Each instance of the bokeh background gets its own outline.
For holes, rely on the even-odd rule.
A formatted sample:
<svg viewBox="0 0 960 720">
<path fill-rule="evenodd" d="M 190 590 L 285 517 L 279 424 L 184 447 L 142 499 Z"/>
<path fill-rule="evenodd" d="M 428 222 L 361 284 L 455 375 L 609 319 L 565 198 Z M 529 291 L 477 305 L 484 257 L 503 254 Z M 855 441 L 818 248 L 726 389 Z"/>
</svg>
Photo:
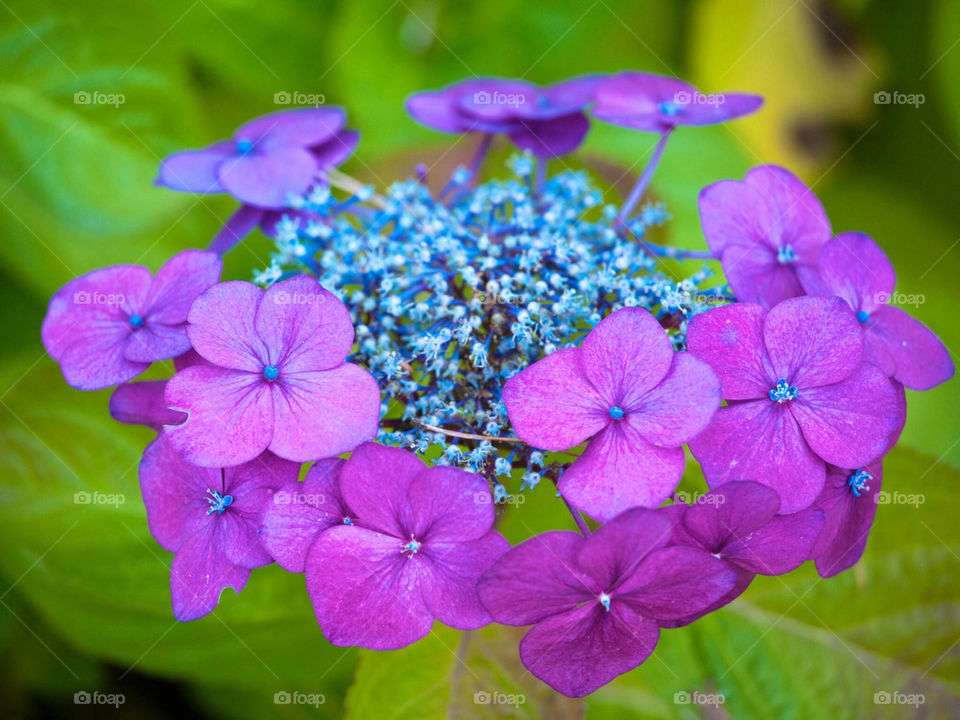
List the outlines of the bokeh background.
<svg viewBox="0 0 960 720">
<path fill-rule="evenodd" d="M 455 141 L 414 125 L 401 110 L 406 94 L 471 76 L 497 73 L 545 83 L 583 72 L 640 69 L 682 76 L 707 91 L 742 90 L 766 95 L 763 112 L 727 126 L 677 131 L 653 185 L 673 216 L 666 241 L 704 248 L 696 210 L 697 190 L 762 162 L 779 162 L 803 177 L 821 198 L 836 229 L 871 233 L 896 263 L 899 290 L 918 299 L 911 311 L 960 352 L 960 3 L 950 0 L 630 0 L 437 2 L 433 0 L 338 2 L 227 0 L 0 0 L 0 404 L 0 714 L 7 717 L 461 717 L 722 718 L 955 717 L 960 711 L 960 486 L 960 397 L 957 380 L 926 394 L 910 393 L 905 435 L 886 465 L 884 487 L 901 498 L 881 508 L 864 559 L 855 569 L 821 582 L 809 566 L 783 578 L 760 578 L 738 602 L 684 630 L 664 632 L 654 658 L 579 704 L 555 697 L 523 671 L 516 657 L 516 632 L 493 628 L 463 640 L 445 628 L 407 651 L 380 654 L 330 647 L 317 629 L 301 580 L 272 567 L 256 571 L 241 597 L 227 591 L 214 615 L 186 625 L 173 621 L 168 598 L 169 554 L 152 542 L 139 496 L 136 465 L 151 432 L 112 423 L 107 414 L 108 391 L 85 394 L 69 390 L 40 344 L 39 329 L 50 294 L 69 279 L 101 265 L 134 262 L 156 268 L 178 249 L 203 246 L 234 207 L 229 197 L 189 197 L 152 186 L 160 157 L 226 136 L 246 118 L 276 110 L 275 93 L 317 94 L 345 108 L 364 138 L 345 170 L 378 186 L 409 172 L 415 157 L 437 157 Z M 656 138 L 596 124 L 582 152 L 567 162 L 640 170 Z M 513 541 L 568 521 L 549 487 L 539 487 L 503 526 Z M 225 276 L 244 279 L 267 262 L 269 242 L 255 236 L 230 256 Z M 77 693 L 124 694 L 120 708 L 76 704 Z M 319 706 L 276 704 L 276 692 L 323 694 Z M 524 696 L 517 706 L 476 704 L 478 690 Z M 77 492 L 124 495 L 123 504 L 76 504 Z M 693 692 L 724 694 L 720 707 L 684 703 Z"/>
</svg>

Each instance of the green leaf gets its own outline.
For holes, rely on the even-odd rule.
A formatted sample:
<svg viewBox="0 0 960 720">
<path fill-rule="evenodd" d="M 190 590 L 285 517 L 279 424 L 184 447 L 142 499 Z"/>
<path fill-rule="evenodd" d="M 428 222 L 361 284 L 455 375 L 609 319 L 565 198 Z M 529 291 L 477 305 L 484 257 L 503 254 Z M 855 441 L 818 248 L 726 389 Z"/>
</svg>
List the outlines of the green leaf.
<svg viewBox="0 0 960 720">
<path fill-rule="evenodd" d="M 561 696 L 533 677 L 522 665 L 517 654 L 517 645 L 524 630 L 493 625 L 477 631 L 460 632 L 438 625 L 426 638 L 404 649 L 390 652 L 361 651 L 356 678 L 347 695 L 348 718 L 365 718 L 430 720 L 450 717 L 491 718 L 506 716 L 528 718 L 577 718 L 582 716 L 582 702 Z"/>
</svg>

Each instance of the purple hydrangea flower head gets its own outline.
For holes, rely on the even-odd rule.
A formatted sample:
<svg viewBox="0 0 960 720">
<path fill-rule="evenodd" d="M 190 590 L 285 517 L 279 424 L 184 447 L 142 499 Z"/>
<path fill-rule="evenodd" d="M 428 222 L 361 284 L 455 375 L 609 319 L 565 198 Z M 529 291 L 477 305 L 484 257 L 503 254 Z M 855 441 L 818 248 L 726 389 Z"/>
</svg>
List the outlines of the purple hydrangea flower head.
<svg viewBox="0 0 960 720">
<path fill-rule="evenodd" d="M 135 265 L 112 266 L 92 271 L 69 282 L 52 297 L 42 328 L 42 340 L 49 355 L 58 362 L 68 384 L 80 390 L 98 390 L 123 383 L 142 373 L 152 362 L 177 357 L 191 348 L 186 329 L 187 314 L 193 301 L 219 279 L 222 263 L 215 253 L 198 250 L 185 250 L 167 261 L 154 277 L 146 267 Z"/>
<path fill-rule="evenodd" d="M 291 572 L 303 573 L 310 547 L 323 530 L 341 524 L 355 524 L 355 515 L 347 506 L 341 495 L 339 477 L 345 461 L 335 457 L 314 462 L 302 483 L 294 480 L 286 484 L 275 493 L 271 502 L 265 509 L 260 528 L 261 543 L 281 567 Z"/>
<path fill-rule="evenodd" d="M 762 96 L 733 93 L 704 95 L 694 87 L 676 78 L 643 72 L 624 72 L 607 78 L 596 88 L 593 114 L 596 118 L 617 125 L 649 132 L 666 133 L 681 125 L 706 125 L 724 122 L 753 113 L 763 104 Z"/>
<path fill-rule="evenodd" d="M 954 364 L 946 347 L 932 331 L 901 309 L 888 303 L 893 299 L 896 278 L 894 268 L 882 250 L 873 239 L 863 233 L 849 232 L 839 234 L 822 248 L 817 266 L 818 274 L 804 279 L 804 286 L 808 293 L 842 297 L 856 313 L 864 333 L 865 359 L 879 366 L 909 389 L 927 390 L 951 378 L 954 373 Z"/>
<path fill-rule="evenodd" d="M 301 108 L 281 111 L 256 118 L 240 127 L 231 139 L 220 141 L 204 149 L 179 152 L 168 157 L 160 165 L 157 184 L 179 191 L 199 193 L 229 193 L 246 205 L 270 209 L 286 208 L 290 198 L 304 194 L 323 169 L 334 166 L 350 155 L 357 142 L 356 132 L 342 131 L 346 115 L 340 108 L 324 108 Z"/>
<path fill-rule="evenodd" d="M 699 206 L 703 230 L 709 247 L 721 263 L 729 285 L 740 301 L 772 306 L 785 299 L 804 294 L 804 281 L 816 276 L 818 257 L 821 249 L 831 238 L 830 224 L 819 200 L 801 181 L 784 168 L 768 165 L 752 168 L 742 181 L 724 180 L 704 188 L 700 193 Z"/>
<path fill-rule="evenodd" d="M 559 490 L 574 506 L 603 521 L 633 506 L 655 507 L 668 497 L 679 481 L 685 464 L 681 446 L 705 428 L 720 404 L 720 383 L 705 363 L 687 353 L 675 353 L 667 333 L 647 310 L 639 308 L 625 308 L 616 311 L 600 322 L 585 338 L 581 347 L 559 349 L 510 378 L 504 385 L 503 398 L 512 427 L 520 439 L 537 448 L 554 451 L 567 450 L 589 441 L 582 455 L 567 468 L 560 480 Z"/>
<path fill-rule="evenodd" d="M 659 623 L 697 613 L 731 591 L 737 579 L 728 564 L 699 549 L 688 547 L 665 547 L 671 536 L 672 523 L 664 513 L 637 507 L 604 524 L 587 539 L 570 531 L 553 531 L 537 535 L 515 547 L 498 560 L 478 582 L 479 596 L 496 622 L 518 626 L 533 625 L 520 642 L 520 657 L 527 669 L 557 691 L 572 697 L 587 695 L 617 676 L 642 664 L 653 651 L 659 637 Z"/>
<path fill-rule="evenodd" d="M 882 480 L 882 462 L 878 460 L 859 468 L 844 469 L 833 466 L 828 466 L 825 487 L 813 505 L 824 512 L 826 520 L 824 528 L 812 550 L 810 556 L 815 562 L 818 573 L 823 577 L 831 577 L 854 565 L 863 554 L 876 511 Z"/>
<path fill-rule="evenodd" d="M 566 154 L 578 148 L 589 128 L 589 121 L 583 111 L 593 99 L 594 90 L 602 80 L 602 76 L 583 76 L 541 88 L 521 80 L 494 78 L 479 78 L 458 83 L 441 90 L 416 93 L 407 99 L 407 110 L 415 120 L 438 131 L 452 133 L 480 132 L 485 133 L 506 133 L 517 147 L 541 157 L 548 157 Z"/>
<path fill-rule="evenodd" d="M 265 291 L 249 283 L 236 281 L 218 284 L 199 297 L 190 310 L 188 334 L 197 353 L 210 364 L 185 368 L 168 381 L 164 395 L 169 408 L 188 413 L 187 422 L 165 430 L 170 442 L 189 462 L 210 468 L 249 462 L 267 449 L 283 458 L 303 462 L 344 453 L 376 435 L 380 408 L 379 388 L 370 373 L 345 361 L 355 339 L 350 317 L 342 302 L 311 277 L 298 276 L 276 284 Z"/>
<path fill-rule="evenodd" d="M 780 495 L 780 513 L 792 513 L 808 507 L 823 489 L 827 463 L 856 468 L 882 455 L 899 434 L 906 413 L 903 389 L 876 366 L 863 361 L 863 336 L 855 316 L 841 298 L 801 297 L 786 300 L 768 311 L 758 305 L 741 303 L 715 308 L 693 318 L 688 327 L 688 351 L 710 364 L 720 378 L 727 404 L 717 412 L 708 428 L 690 442 L 690 449 L 701 464 L 711 488 L 731 480 L 749 479 L 771 487 Z"/>
<path fill-rule="evenodd" d="M 371 443 L 359 447 L 344 464 L 339 477 L 344 502 L 357 514 L 355 524 L 339 524 L 323 532 L 312 546 L 306 561 L 306 583 L 320 627 L 329 642 L 342 646 L 354 645 L 377 650 L 397 649 L 428 635 L 435 619 L 457 629 L 475 629 L 490 623 L 490 617 L 477 598 L 476 581 L 510 545 L 493 527 L 494 509 L 487 481 L 478 475 L 450 467 L 428 467 L 412 452 Z"/>
<path fill-rule="evenodd" d="M 811 508 L 787 515 L 778 515 L 780 501 L 776 491 L 764 485 L 749 481 L 730 481 L 701 496 L 690 507 L 680 504 L 681 512 L 676 516 L 671 543 L 701 549 L 726 562 L 737 577 L 737 582 L 729 593 L 698 613 L 670 622 L 670 628 L 685 625 L 729 603 L 745 590 L 756 574 L 779 575 L 793 571 L 807 560 L 824 524 L 824 512 Z"/>
<path fill-rule="evenodd" d="M 275 490 L 298 475 L 298 465 L 267 453 L 246 464 L 229 468 L 202 468 L 191 465 L 176 453 L 162 434 L 146 449 L 140 465 L 140 482 L 150 530 L 156 541 L 167 550 L 176 554 L 171 569 L 171 592 L 174 615 L 178 620 L 187 621 L 203 617 L 215 608 L 224 589 L 229 586 L 239 593 L 245 585 L 253 568 L 269 564 L 273 560 L 258 542 L 257 525 L 260 514 Z"/>
</svg>

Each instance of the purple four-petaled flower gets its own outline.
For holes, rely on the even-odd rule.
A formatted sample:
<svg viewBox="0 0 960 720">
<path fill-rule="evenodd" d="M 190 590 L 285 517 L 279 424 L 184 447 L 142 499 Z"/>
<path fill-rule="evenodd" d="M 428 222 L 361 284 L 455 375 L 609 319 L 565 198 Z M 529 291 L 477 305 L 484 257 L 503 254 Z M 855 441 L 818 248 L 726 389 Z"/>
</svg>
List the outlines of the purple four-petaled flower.
<svg viewBox="0 0 960 720">
<path fill-rule="evenodd" d="M 823 489 L 827 463 L 856 468 L 883 455 L 901 432 L 905 417 L 904 390 L 879 368 L 863 360 L 863 337 L 855 315 L 841 298 L 801 297 L 784 301 L 768 311 L 758 305 L 739 303 L 713 309 L 692 319 L 688 328 L 688 352 L 710 364 L 720 379 L 727 405 L 719 410 L 707 428 L 690 442 L 690 450 L 701 464 L 711 488 L 731 480 L 748 479 L 767 485 L 779 493 L 782 513 L 792 513 L 809 506 Z"/>
<path fill-rule="evenodd" d="M 273 560 L 260 544 L 257 531 L 259 517 L 275 490 L 298 475 L 299 465 L 266 453 L 243 465 L 229 468 L 200 468 L 183 461 L 161 434 L 146 450 L 140 465 L 140 482 L 150 530 L 159 545 L 176 554 L 171 567 L 171 592 L 174 615 L 178 620 L 187 621 L 203 617 L 215 608 L 224 589 L 230 586 L 238 593 L 243 589 L 253 568 L 269 564 Z"/>
<path fill-rule="evenodd" d="M 781 167 L 766 165 L 750 169 L 743 181 L 723 180 L 704 188 L 700 193 L 699 204 L 702 227 L 710 250 L 720 260 L 728 283 L 739 301 L 772 306 L 785 299 L 804 294 L 804 282 L 816 276 L 818 256 L 822 247 L 831 239 L 831 228 L 823 208 L 816 196 L 795 176 Z"/>
<path fill-rule="evenodd" d="M 51 299 L 41 332 L 43 343 L 49 355 L 59 363 L 67 383 L 80 390 L 98 390 L 123 383 L 142 373 L 152 362 L 173 358 L 188 351 L 191 345 L 186 328 L 188 311 L 196 298 L 219 279 L 222 263 L 215 253 L 198 250 L 184 250 L 168 260 L 153 277 L 148 268 L 137 265 L 112 266 L 92 271 L 67 283 Z"/>
<path fill-rule="evenodd" d="M 561 693 L 575 697 L 587 695 L 619 675 L 641 665 L 652 652 L 659 638 L 659 622 L 682 618 L 701 611 L 729 593 L 737 580 L 727 563 L 693 547 L 664 547 L 671 538 L 672 521 L 661 512 L 637 507 L 602 525 L 589 539 L 568 531 L 553 531 L 534 536 L 506 553 L 480 580 L 477 591 L 495 621 L 516 626 L 533 625 L 520 642 L 520 658 L 529 671 Z"/>
<path fill-rule="evenodd" d="M 808 293 L 842 297 L 855 312 L 863 330 L 865 359 L 877 365 L 909 389 L 926 390 L 946 381 L 954 375 L 954 364 L 946 347 L 930 329 L 890 302 L 895 299 L 896 272 L 889 260 L 874 240 L 863 233 L 848 232 L 837 235 L 822 248 L 817 266 L 818 275 L 804 277 L 804 286 Z"/>
<path fill-rule="evenodd" d="M 382 650 L 404 647 L 429 633 L 435 619 L 457 629 L 475 629 L 490 623 L 490 617 L 477 598 L 476 581 L 510 545 L 493 527 L 494 508 L 488 482 L 479 475 L 444 466 L 427 467 L 415 454 L 404 450 L 368 443 L 358 448 L 343 466 L 338 480 L 344 501 L 356 514 L 355 524 L 341 524 L 324 531 L 312 545 L 306 563 L 306 582 L 319 625 L 331 644 Z"/>
<path fill-rule="evenodd" d="M 675 353 L 667 333 L 647 310 L 627 307 L 610 314 L 589 333 L 580 348 L 563 348 L 540 360 L 509 379 L 504 385 L 503 398 L 511 424 L 518 437 L 534 447 L 554 451 L 568 450 L 588 441 L 585 451 L 563 472 L 558 490 L 579 509 L 602 521 L 634 506 L 655 507 L 667 498 L 679 482 L 685 463 L 681 445 L 697 435 L 708 423 L 720 404 L 720 384 L 708 365 L 689 353 Z"/>
<path fill-rule="evenodd" d="M 171 443 L 190 463 L 218 467 L 249 462 L 267 449 L 283 458 L 304 462 L 340 454 L 375 436 L 380 412 L 379 385 L 367 371 L 345 361 L 355 339 L 350 315 L 342 302 L 311 277 L 298 276 L 276 284 L 265 291 L 249 283 L 237 281 L 218 284 L 199 297 L 190 310 L 188 334 L 196 352 L 208 363 L 186 368 L 169 380 L 164 393 L 168 407 L 189 414 L 186 422 L 165 430 Z"/>
</svg>

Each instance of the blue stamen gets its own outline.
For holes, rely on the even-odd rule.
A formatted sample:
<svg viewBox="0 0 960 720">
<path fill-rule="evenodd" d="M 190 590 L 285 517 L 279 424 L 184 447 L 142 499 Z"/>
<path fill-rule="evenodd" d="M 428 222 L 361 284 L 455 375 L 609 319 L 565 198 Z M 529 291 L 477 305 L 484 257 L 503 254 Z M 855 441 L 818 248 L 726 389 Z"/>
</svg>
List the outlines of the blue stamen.
<svg viewBox="0 0 960 720">
<path fill-rule="evenodd" d="M 136 328 L 143 326 L 145 320 L 138 314 L 135 313 L 130 316 L 129 321 L 131 327 Z"/>
<path fill-rule="evenodd" d="M 263 371 L 264 376 L 267 380 L 272 382 L 277 379 L 280 373 L 278 368 L 274 365 L 270 365 L 265 367 Z"/>
<path fill-rule="evenodd" d="M 778 380 L 775 388 L 768 391 L 769 398 L 773 401 L 781 404 L 786 401 L 792 401 L 798 396 L 799 392 L 797 387 L 789 384 L 786 379 L 782 378 Z"/>
<path fill-rule="evenodd" d="M 413 557 L 419 550 L 421 546 L 421 543 L 417 541 L 412 534 L 409 542 L 404 545 L 401 551 L 401 554 L 405 554 L 409 553 L 408 557 Z"/>
<path fill-rule="evenodd" d="M 681 108 L 675 103 L 671 102 L 661 102 L 658 106 L 659 111 L 663 114 L 669 117 L 673 117 L 679 113 Z"/>
<path fill-rule="evenodd" d="M 870 317 L 869 313 L 864 310 L 860 310 L 857 314 L 857 320 L 862 324 L 868 321 Z"/>
<path fill-rule="evenodd" d="M 215 512 L 219 515 L 223 513 L 228 506 L 232 504 L 233 500 L 232 496 L 228 495 L 223 495 L 218 491 L 214 491 L 208 488 L 206 493 L 210 495 L 207 499 L 211 507 L 205 512 L 209 516 Z"/>
<path fill-rule="evenodd" d="M 610 610 L 610 605 L 611 597 L 607 593 L 603 592 L 599 596 L 599 600 L 607 612 L 611 611 Z"/>
<path fill-rule="evenodd" d="M 852 494 L 856 497 L 861 497 L 862 493 L 870 490 L 869 486 L 865 484 L 874 478 L 873 476 L 859 467 L 848 479 L 848 485 Z"/>
<path fill-rule="evenodd" d="M 609 414 L 612 419 L 618 420 L 623 418 L 625 413 L 621 407 L 617 406 L 612 406 L 609 410 Z"/>
<path fill-rule="evenodd" d="M 239 154 L 246 154 L 252 151 L 254 144 L 252 141 L 244 139 L 236 141 L 236 152 Z"/>
<path fill-rule="evenodd" d="M 790 263 L 796 260 L 796 255 L 791 245 L 789 244 L 783 244 L 778 249 L 777 259 L 779 263 L 784 264 Z"/>
</svg>

